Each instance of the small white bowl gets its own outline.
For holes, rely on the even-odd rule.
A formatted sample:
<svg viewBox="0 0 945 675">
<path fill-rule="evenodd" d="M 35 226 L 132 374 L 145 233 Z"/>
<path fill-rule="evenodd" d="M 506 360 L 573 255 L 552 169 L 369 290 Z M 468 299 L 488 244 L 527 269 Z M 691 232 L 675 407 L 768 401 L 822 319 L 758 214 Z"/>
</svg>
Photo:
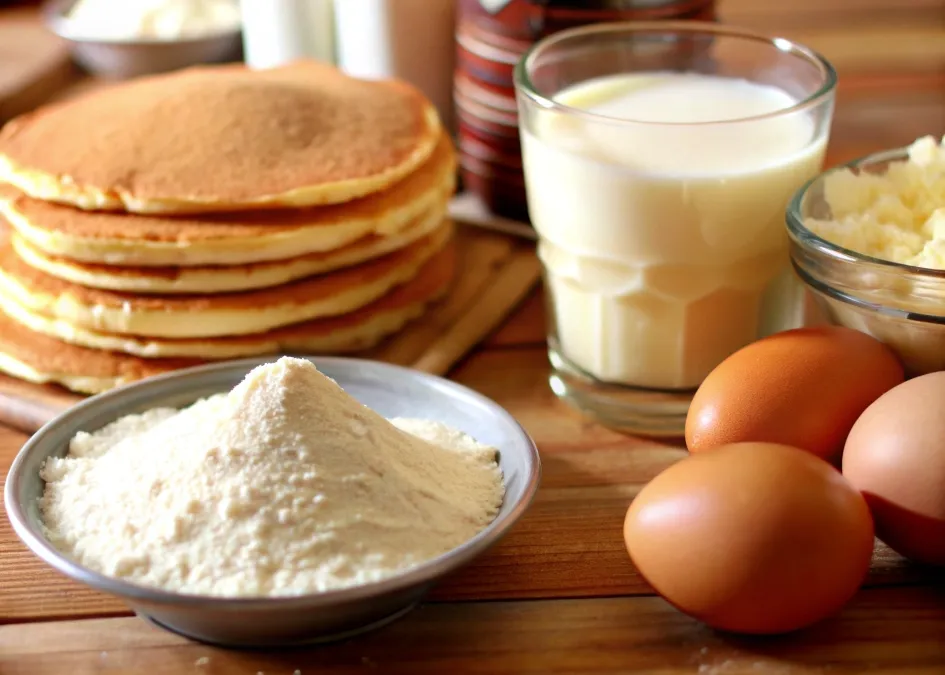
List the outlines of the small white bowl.
<svg viewBox="0 0 945 675">
<path fill-rule="evenodd" d="M 110 79 L 123 79 L 175 70 L 203 63 L 213 63 L 238 60 L 241 53 L 241 29 L 232 29 L 197 37 L 171 40 L 159 39 L 136 39 L 130 40 L 96 39 L 76 33 L 68 15 L 76 0 L 50 0 L 44 4 L 42 12 L 46 26 L 57 35 L 70 44 L 72 56 L 77 63 L 94 75 Z"/>
<path fill-rule="evenodd" d="M 94 431 L 120 417 L 158 407 L 184 407 L 202 397 L 231 390 L 251 369 L 273 358 L 247 359 L 196 367 L 152 378 L 87 399 L 47 424 L 24 445 L 11 467 L 5 486 L 5 509 L 16 533 L 37 556 L 68 577 L 124 600 L 137 614 L 169 630 L 200 641 L 231 647 L 267 647 L 339 640 L 374 628 L 400 617 L 416 605 L 436 582 L 474 559 L 498 541 L 525 512 L 539 487 L 541 469 L 536 447 L 521 426 L 496 403 L 456 383 L 414 370 L 379 362 L 337 357 L 310 358 L 321 372 L 337 381 L 349 394 L 385 417 L 415 417 L 440 421 L 469 434 L 481 442 L 497 448 L 505 487 L 504 501 L 495 520 L 473 538 L 445 554 L 382 581 L 354 587 L 292 597 L 229 598 L 188 595 L 145 586 L 106 576 L 87 568 L 61 553 L 47 538 L 37 504 L 46 487 L 38 472 L 48 456 L 64 456 L 71 438 L 80 430 Z"/>
</svg>

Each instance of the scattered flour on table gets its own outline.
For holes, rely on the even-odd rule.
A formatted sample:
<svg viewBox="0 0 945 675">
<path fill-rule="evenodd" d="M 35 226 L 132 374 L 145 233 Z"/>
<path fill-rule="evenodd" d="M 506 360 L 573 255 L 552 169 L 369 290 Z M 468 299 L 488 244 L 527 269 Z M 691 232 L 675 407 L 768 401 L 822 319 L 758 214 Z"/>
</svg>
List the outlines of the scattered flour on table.
<svg viewBox="0 0 945 675">
<path fill-rule="evenodd" d="M 40 473 L 47 485 L 39 506 L 52 544 L 90 569 L 138 583 L 186 593 L 220 596 L 287 596 L 358 585 L 382 579 L 452 549 L 477 534 L 494 519 L 502 503 L 504 488 L 495 450 L 437 422 L 407 419 L 387 420 L 354 400 L 308 361 L 286 357 L 255 369 L 231 392 L 202 399 L 184 410 L 156 409 L 120 419 L 94 433 L 80 433 L 72 440 L 67 457 L 49 459 Z"/>
</svg>

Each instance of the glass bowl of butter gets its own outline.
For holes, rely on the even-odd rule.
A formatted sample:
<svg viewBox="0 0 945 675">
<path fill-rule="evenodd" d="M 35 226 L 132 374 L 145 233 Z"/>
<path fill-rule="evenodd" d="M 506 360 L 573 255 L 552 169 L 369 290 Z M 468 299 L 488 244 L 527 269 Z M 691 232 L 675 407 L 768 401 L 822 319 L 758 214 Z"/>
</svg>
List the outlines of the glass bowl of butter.
<svg viewBox="0 0 945 675">
<path fill-rule="evenodd" d="M 941 144 L 929 136 L 918 139 L 908 147 L 879 152 L 826 171 L 801 188 L 789 204 L 786 217 L 793 268 L 811 292 L 814 303 L 830 322 L 860 330 L 881 340 L 895 350 L 911 375 L 945 370 L 945 138 Z"/>
</svg>

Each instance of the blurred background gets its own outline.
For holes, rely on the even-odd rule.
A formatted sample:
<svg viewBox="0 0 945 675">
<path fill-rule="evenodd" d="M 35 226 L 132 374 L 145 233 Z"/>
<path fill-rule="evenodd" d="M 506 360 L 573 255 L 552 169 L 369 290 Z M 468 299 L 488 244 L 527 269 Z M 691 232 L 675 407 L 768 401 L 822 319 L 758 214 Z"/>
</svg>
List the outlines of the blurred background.
<svg viewBox="0 0 945 675">
<path fill-rule="evenodd" d="M 835 65 L 841 77 L 829 163 L 844 161 L 879 148 L 906 144 L 921 134 L 945 130 L 945 0 L 717 0 L 716 11 L 719 21 L 781 35 L 820 51 Z M 70 49 L 43 24 L 38 3 L 25 0 L 0 0 L 0 122 L 52 98 L 93 86 L 87 75 L 70 63 Z M 373 48 L 367 41 L 355 45 L 355 52 Z M 362 0 L 344 0 L 353 4 Z"/>
</svg>

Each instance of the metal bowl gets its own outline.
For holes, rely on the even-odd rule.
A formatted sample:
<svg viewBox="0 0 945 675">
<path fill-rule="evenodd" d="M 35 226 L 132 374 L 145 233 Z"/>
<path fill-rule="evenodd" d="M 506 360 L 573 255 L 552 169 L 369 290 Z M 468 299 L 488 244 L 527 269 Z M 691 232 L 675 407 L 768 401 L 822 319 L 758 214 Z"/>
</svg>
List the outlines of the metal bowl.
<svg viewBox="0 0 945 675">
<path fill-rule="evenodd" d="M 79 565 L 54 548 L 45 535 L 37 503 L 45 487 L 38 471 L 47 457 L 64 455 L 72 437 L 80 430 L 93 431 L 122 416 L 161 406 L 182 407 L 206 396 L 232 389 L 252 368 L 272 360 L 268 358 L 245 359 L 197 367 L 159 376 L 88 399 L 48 423 L 24 445 L 10 469 L 5 488 L 5 506 L 15 532 L 35 554 L 64 574 L 91 587 L 122 598 L 138 614 L 163 627 L 196 640 L 225 646 L 258 647 L 310 643 L 341 639 L 382 625 L 408 612 L 438 580 L 474 559 L 499 540 L 525 512 L 539 487 L 540 459 L 531 439 L 514 418 L 495 403 L 472 390 L 442 378 L 384 363 L 348 358 L 317 357 L 310 359 L 324 374 L 336 380 L 349 394 L 386 417 L 407 416 L 439 420 L 499 449 L 506 493 L 497 519 L 475 537 L 447 553 L 389 579 L 366 585 L 295 597 L 226 599 L 169 592 L 108 577 Z"/>
<path fill-rule="evenodd" d="M 110 79 L 125 79 L 150 74 L 165 72 L 203 63 L 215 63 L 239 59 L 241 51 L 241 30 L 233 29 L 197 37 L 171 40 L 159 39 L 143 39 L 123 40 L 97 39 L 77 34 L 67 14 L 77 0 L 50 0 L 43 5 L 43 17 L 48 28 L 70 45 L 73 59 L 85 69 L 93 74 Z"/>
</svg>

